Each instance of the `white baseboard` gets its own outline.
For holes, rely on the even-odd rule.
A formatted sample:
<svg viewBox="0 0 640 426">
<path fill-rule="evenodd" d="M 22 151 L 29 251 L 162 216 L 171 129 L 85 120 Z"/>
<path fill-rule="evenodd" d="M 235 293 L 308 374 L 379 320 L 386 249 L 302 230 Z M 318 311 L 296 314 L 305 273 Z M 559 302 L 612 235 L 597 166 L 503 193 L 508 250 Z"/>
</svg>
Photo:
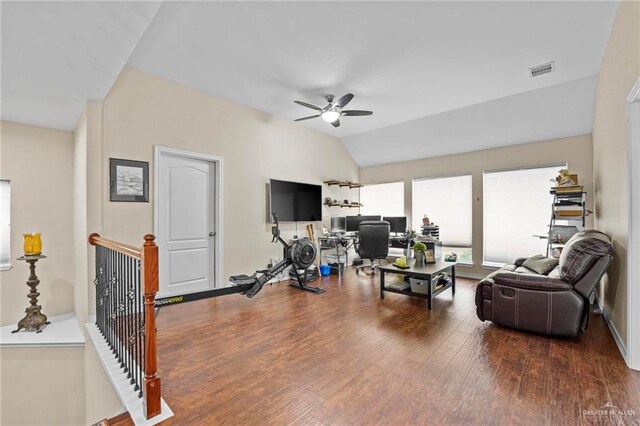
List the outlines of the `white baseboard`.
<svg viewBox="0 0 640 426">
<path fill-rule="evenodd" d="M 626 346 L 613 322 L 612 322 L 608 313 L 606 309 L 600 299 L 596 292 L 595 295 L 596 295 L 595 299 L 598 306 L 602 313 L 604 319 L 609 329 L 624 360 L 627 365 L 629 365 Z"/>
<path fill-rule="evenodd" d="M 466 278 L 473 279 L 481 280 L 485 278 L 488 274 L 476 274 L 467 272 L 459 271 L 456 267 L 456 277 Z"/>
</svg>

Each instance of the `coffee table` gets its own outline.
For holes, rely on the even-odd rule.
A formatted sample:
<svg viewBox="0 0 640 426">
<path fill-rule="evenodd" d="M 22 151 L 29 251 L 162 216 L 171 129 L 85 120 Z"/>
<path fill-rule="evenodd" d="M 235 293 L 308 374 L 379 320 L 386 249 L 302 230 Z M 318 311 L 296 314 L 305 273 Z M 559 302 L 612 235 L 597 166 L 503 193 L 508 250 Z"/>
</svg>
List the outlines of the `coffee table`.
<svg viewBox="0 0 640 426">
<path fill-rule="evenodd" d="M 415 266 L 415 259 L 411 259 L 407 261 L 408 269 L 403 269 L 396 267 L 392 264 L 382 265 L 377 268 L 380 273 L 380 298 L 384 300 L 384 292 L 389 292 L 427 299 L 428 301 L 428 308 L 432 309 L 433 298 L 451 287 L 453 296 L 455 293 L 455 270 L 456 262 L 447 262 L 441 261 L 431 264 L 426 264 L 422 266 Z M 404 290 L 399 290 L 385 286 L 385 273 L 399 274 L 424 280 L 430 283 L 426 294 L 412 292 L 410 289 Z M 434 275 L 449 271 L 451 277 L 450 281 L 441 287 L 437 287 L 437 283 L 432 280 Z"/>
</svg>

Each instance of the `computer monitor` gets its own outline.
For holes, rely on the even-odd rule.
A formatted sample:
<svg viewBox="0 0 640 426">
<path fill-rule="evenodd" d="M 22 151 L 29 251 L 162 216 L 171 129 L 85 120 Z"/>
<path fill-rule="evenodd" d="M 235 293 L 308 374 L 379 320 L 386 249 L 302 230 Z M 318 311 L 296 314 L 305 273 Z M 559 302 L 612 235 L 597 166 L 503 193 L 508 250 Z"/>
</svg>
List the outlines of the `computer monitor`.
<svg viewBox="0 0 640 426">
<path fill-rule="evenodd" d="M 346 232 L 346 217 L 342 216 L 334 216 L 332 217 L 331 218 L 331 233 L 342 233 Z"/>
<path fill-rule="evenodd" d="M 384 217 L 383 220 L 390 223 L 390 232 L 395 233 L 404 233 L 407 229 L 407 217 Z"/>
<path fill-rule="evenodd" d="M 360 222 L 365 221 L 377 221 L 381 220 L 381 216 L 369 215 L 363 216 L 361 215 L 356 216 L 346 216 L 346 228 L 347 232 L 358 232 Z"/>
</svg>

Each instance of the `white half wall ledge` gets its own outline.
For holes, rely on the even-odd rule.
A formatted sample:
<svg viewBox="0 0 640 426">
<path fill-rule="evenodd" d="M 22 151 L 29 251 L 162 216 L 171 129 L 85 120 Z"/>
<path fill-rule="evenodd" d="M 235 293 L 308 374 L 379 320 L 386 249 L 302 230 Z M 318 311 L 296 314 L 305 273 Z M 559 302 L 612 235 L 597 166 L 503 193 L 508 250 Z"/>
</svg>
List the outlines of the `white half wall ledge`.
<svg viewBox="0 0 640 426">
<path fill-rule="evenodd" d="M 593 112 L 597 79 L 593 76 L 561 84 L 498 99 L 430 116 L 343 138 L 343 143 L 359 167 L 366 167 L 476 151 L 507 146 L 588 134 L 592 133 Z"/>
<path fill-rule="evenodd" d="M 85 344 L 85 339 L 74 312 L 48 318 L 50 322 L 40 333 L 22 330 L 16 333 L 11 332 L 17 328 L 17 325 L 3 326 L 0 330 L 0 347 L 4 348 L 51 347 L 83 347 Z"/>
</svg>

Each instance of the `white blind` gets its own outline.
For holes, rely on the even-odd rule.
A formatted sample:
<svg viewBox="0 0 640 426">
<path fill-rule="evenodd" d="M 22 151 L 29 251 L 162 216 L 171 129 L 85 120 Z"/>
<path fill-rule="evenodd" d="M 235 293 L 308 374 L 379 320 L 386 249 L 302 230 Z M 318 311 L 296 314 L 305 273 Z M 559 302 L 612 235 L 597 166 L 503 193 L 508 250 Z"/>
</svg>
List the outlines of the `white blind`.
<svg viewBox="0 0 640 426">
<path fill-rule="evenodd" d="M 7 180 L 0 180 L 0 270 L 9 268 L 11 266 L 10 261 L 10 237 L 11 239 L 10 230 L 10 182 Z"/>
<path fill-rule="evenodd" d="M 404 209 L 404 182 L 389 183 L 370 185 L 366 185 L 360 189 L 360 201 L 364 206 L 360 208 L 360 214 L 365 215 L 398 216 L 405 216 Z"/>
<path fill-rule="evenodd" d="M 546 241 L 532 235 L 546 235 L 550 221 L 552 196 L 549 192 L 552 185 L 551 181 L 565 165 L 542 167 L 484 173 L 484 199 L 483 208 L 484 238 L 484 263 L 512 263 L 518 257 L 526 257 L 538 254 L 544 254 L 546 250 Z"/>
<path fill-rule="evenodd" d="M 423 216 L 427 215 L 431 221 L 440 227 L 440 239 L 445 246 L 462 247 L 471 247 L 472 243 L 472 175 L 463 175 L 462 176 L 422 179 L 413 181 L 413 198 L 412 213 L 413 229 L 420 233 Z"/>
</svg>

